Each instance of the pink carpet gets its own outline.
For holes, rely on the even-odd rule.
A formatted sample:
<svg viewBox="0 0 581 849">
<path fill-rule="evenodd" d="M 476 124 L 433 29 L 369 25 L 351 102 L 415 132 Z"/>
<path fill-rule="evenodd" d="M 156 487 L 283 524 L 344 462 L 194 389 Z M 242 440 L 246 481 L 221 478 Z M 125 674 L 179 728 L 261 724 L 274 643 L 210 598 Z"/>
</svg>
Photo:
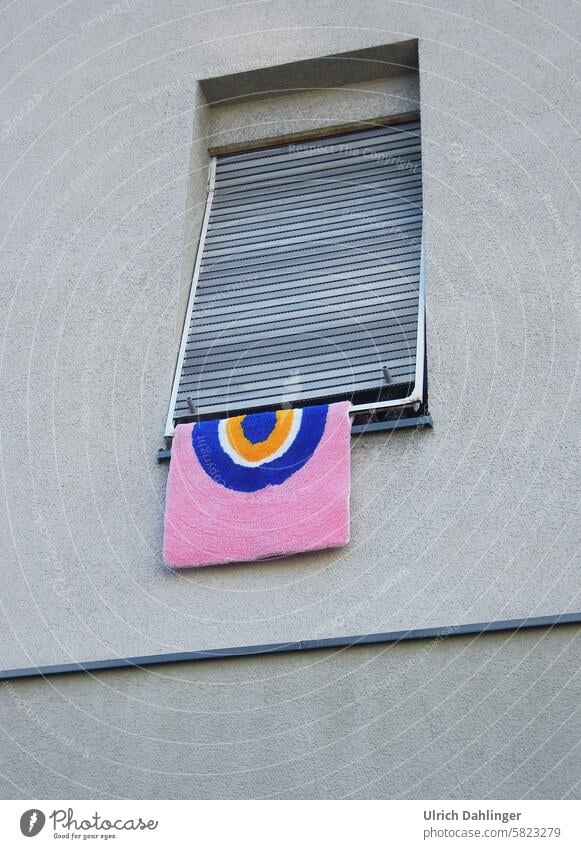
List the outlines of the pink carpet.
<svg viewBox="0 0 581 849">
<path fill-rule="evenodd" d="M 178 425 L 174 436 L 167 489 L 163 552 L 165 563 L 175 567 L 196 567 L 253 560 L 345 545 L 349 540 L 350 447 L 349 401 L 335 404 L 244 416 L 225 420 Z"/>
</svg>

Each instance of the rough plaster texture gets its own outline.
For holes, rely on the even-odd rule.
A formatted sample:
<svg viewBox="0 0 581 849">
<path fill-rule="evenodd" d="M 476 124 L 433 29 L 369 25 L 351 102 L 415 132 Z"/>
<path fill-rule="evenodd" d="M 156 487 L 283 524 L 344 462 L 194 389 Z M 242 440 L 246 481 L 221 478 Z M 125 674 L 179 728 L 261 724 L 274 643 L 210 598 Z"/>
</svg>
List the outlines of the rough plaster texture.
<svg viewBox="0 0 581 849">
<path fill-rule="evenodd" d="M 2 665 L 11 666 L 461 622 L 575 610 L 578 478 L 573 475 L 578 431 L 578 169 L 574 131 L 581 85 L 573 76 L 576 46 L 570 38 L 577 22 L 565 8 L 550 10 L 551 26 L 530 12 L 499 4 L 427 9 L 376 3 L 247 3 L 205 13 L 205 4 L 135 2 L 107 15 L 100 4 L 83 2 L 52 12 L 36 25 L 37 8 L 11 9 L 5 31 L 3 123 L 1 425 Z M 403 40 L 418 36 L 424 157 L 431 405 L 436 425 L 434 431 L 362 438 L 353 447 L 353 542 L 347 550 L 269 563 L 177 575 L 165 570 L 159 558 L 166 468 L 156 465 L 204 194 L 210 121 L 196 78 Z M 377 81 L 360 94 L 373 117 L 393 108 L 394 80 L 386 92 Z M 320 113 L 321 124 L 345 120 L 347 109 L 332 96 Z M 296 109 L 282 96 L 272 117 L 281 127 Z M 307 95 L 305 123 L 316 123 L 315 95 Z M 406 97 L 417 100 L 417 86 L 408 74 Z"/>
<path fill-rule="evenodd" d="M 579 629 L 566 627 L 556 630 L 348 650 L 196 664 L 180 664 L 148 670 L 70 676 L 10 684 L 4 688 L 0 720 L 4 732 L 0 752 L 0 795 L 15 798 L 431 798 L 575 798 L 580 766 L 572 743 L 579 737 Z"/>
<path fill-rule="evenodd" d="M 440 0 L 419 5 L 341 0 L 227 3 L 134 0 L 110 6 L 86 0 L 54 9 L 48 2 L 12 4 L 3 14 L 0 247 L 0 560 L 1 566 L 0 667 L 315 637 L 569 611 L 579 608 L 577 558 L 581 524 L 578 520 L 580 229 L 578 129 L 581 76 L 577 67 L 581 23 L 571 4 L 532 0 L 523 7 L 496 0 L 486 4 Z M 166 467 L 156 465 L 199 226 L 211 127 L 197 79 L 383 44 L 418 38 L 423 142 L 430 395 L 435 430 L 362 438 L 353 443 L 353 542 L 347 550 L 260 564 L 173 574 L 161 564 L 161 533 Z M 392 763 L 415 757 L 402 792 L 438 795 L 493 792 L 500 774 L 510 776 L 496 794 L 568 792 L 558 770 L 532 789 L 553 764 L 550 748 L 535 754 L 521 707 L 512 709 L 511 689 L 462 719 L 482 685 L 477 680 L 453 702 L 470 744 L 459 757 L 460 773 L 444 768 L 437 783 L 413 786 L 443 762 L 429 718 L 422 723 L 426 751 L 415 754 L 412 730 Z M 71 679 L 59 684 L 138 732 L 131 702 L 119 699 L 114 680 L 186 710 L 198 691 L 178 682 L 157 693 L 158 674 L 130 673 L 123 678 Z M 341 764 L 327 792 L 352 794 L 377 776 L 369 792 L 397 792 L 382 756 L 373 756 L 354 781 L 344 759 L 321 751 L 305 770 L 309 781 Z M 141 772 L 141 786 L 130 792 L 138 767 L 114 774 L 103 764 L 101 786 L 111 794 L 176 793 L 174 753 L 156 744 L 150 763 L 162 773 Z M 239 773 L 225 749 L 208 750 L 193 770 L 209 774 L 216 758 L 233 773 L 231 787 L 208 777 L 203 793 L 260 793 L 245 765 L 278 758 L 264 739 L 257 762 L 238 748 Z M 106 733 L 72 709 L 63 713 L 52 683 L 18 684 L 64 728 L 79 722 L 93 753 Z M 315 715 L 331 704 L 310 660 L 277 658 L 277 688 L 310 687 Z M 7 700 L 11 769 L 19 785 L 35 790 L 34 763 L 27 756 L 15 767 L 27 724 Z M 350 108 L 334 94 L 319 115 L 315 96 L 287 112 L 286 119 L 326 125 L 343 121 Z M 71 789 L 62 766 L 71 753 L 39 738 L 45 787 Z M 376 81 L 348 95 L 361 100 L 352 114 L 393 109 L 393 95 Z M 208 667 L 179 668 L 178 680 L 206 676 L 214 697 L 233 694 Z M 119 741 L 111 731 L 110 756 L 144 758 L 144 743 Z M 479 727 L 501 704 L 510 714 L 480 742 Z M 262 667 L 257 661 L 227 668 L 224 675 L 262 678 Z M 332 661 L 339 678 L 363 657 L 343 653 Z M 256 704 L 268 694 L 252 690 L 233 695 L 233 705 Z M 376 697 L 362 686 L 357 711 L 373 715 Z M 517 665 L 512 649 L 502 648 L 495 661 L 505 671 Z M 507 752 L 487 767 L 481 744 L 494 751 L 511 739 Z M 427 687 L 413 709 L 427 717 L 434 690 Z M 558 653 L 562 632 L 556 632 L 534 658 L 543 667 L 548 644 Z M 566 691 L 551 707 L 563 719 L 573 708 Z M 242 739 L 249 729 L 233 719 L 220 732 Z M 454 659 L 458 680 L 471 669 L 469 654 Z M 284 787 L 304 784 L 300 764 L 293 766 Z M 263 780 L 279 792 L 284 777 L 273 768 Z M 512 745 L 532 755 L 521 772 Z M 293 715 L 289 709 L 272 722 L 278 731 Z M 553 696 L 558 664 L 543 684 Z M 139 712 L 141 728 L 163 721 Z M 557 736 L 566 760 L 567 723 Z M 369 731 L 369 745 L 376 748 L 383 738 Z M 540 744 L 545 713 L 535 720 Z M 447 694 L 445 674 L 435 691 Z M 486 654 L 492 642 L 470 648 Z M 411 692 L 405 673 L 400 687 Z"/>
</svg>

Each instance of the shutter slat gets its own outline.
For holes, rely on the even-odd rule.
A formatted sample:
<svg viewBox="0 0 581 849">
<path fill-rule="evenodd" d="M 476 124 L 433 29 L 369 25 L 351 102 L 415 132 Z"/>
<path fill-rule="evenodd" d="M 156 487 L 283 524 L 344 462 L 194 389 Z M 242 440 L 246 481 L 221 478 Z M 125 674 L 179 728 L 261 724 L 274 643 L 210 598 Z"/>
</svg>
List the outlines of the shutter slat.
<svg viewBox="0 0 581 849">
<path fill-rule="evenodd" d="M 356 256 L 379 250 L 396 251 L 398 246 L 413 241 L 421 245 L 421 222 L 402 228 L 401 232 L 393 234 L 371 234 L 367 237 L 361 236 L 355 241 L 344 239 L 318 243 L 272 249 L 267 253 L 247 253 L 235 256 L 231 259 L 220 257 L 213 261 L 208 258 L 201 264 L 201 275 L 208 276 L 223 272 L 231 273 L 234 269 L 251 274 L 258 270 L 282 265 L 286 268 L 297 268 L 304 262 L 312 261 L 315 257 L 318 261 L 328 263 L 328 267 L 333 267 L 333 257 L 338 256 Z"/>
<path fill-rule="evenodd" d="M 400 154 L 397 162 L 369 161 L 371 162 L 338 163 L 333 166 L 321 164 L 313 167 L 310 172 L 306 164 L 303 168 L 290 169 L 273 176 L 270 181 L 265 180 L 259 182 L 251 175 L 225 181 L 217 187 L 223 196 L 228 201 L 244 192 L 247 198 L 255 198 L 262 195 L 266 197 L 272 196 L 272 186 L 275 181 L 279 186 L 279 191 L 301 191 L 303 187 L 308 188 L 324 185 L 329 181 L 347 186 L 361 185 L 377 179 L 378 175 L 393 176 L 404 171 L 411 173 L 419 173 L 420 161 L 420 151 L 412 149 L 409 153 Z"/>
<path fill-rule="evenodd" d="M 324 378 L 339 372 L 349 371 L 354 374 L 361 373 L 382 372 L 383 360 L 379 353 L 372 356 L 367 354 L 359 357 L 351 355 L 348 362 L 345 357 L 329 356 L 314 359 L 298 358 L 286 361 L 287 370 L 296 370 L 303 376 L 314 374 Z M 247 380 L 253 375 L 253 366 L 236 364 L 233 368 L 221 370 L 209 371 L 205 368 L 184 370 L 183 388 L 189 383 L 202 387 L 213 386 L 221 387 L 225 384 L 230 385 Z M 413 352 L 406 348 L 391 352 L 390 367 L 409 366 L 413 359 Z M 271 363 L 261 366 L 261 383 L 273 377 L 280 378 L 277 372 L 281 372 L 279 366 Z"/>
<path fill-rule="evenodd" d="M 277 294 L 286 295 L 288 290 L 299 290 L 305 287 L 336 281 L 340 286 L 342 280 L 355 280 L 365 278 L 358 283 L 362 285 L 379 274 L 389 287 L 387 281 L 409 275 L 409 269 L 416 271 L 420 261 L 420 250 L 417 249 L 398 256 L 398 261 L 386 272 L 380 262 L 366 259 L 365 265 L 362 267 L 352 262 L 348 265 L 338 265 L 337 270 L 330 274 L 320 275 L 321 270 L 328 270 L 328 266 L 312 270 L 312 273 L 305 272 L 298 275 L 295 270 L 286 274 L 274 274 L 270 277 L 255 277 L 247 275 L 243 278 L 230 278 L 226 284 L 222 281 L 208 280 L 207 291 L 197 299 L 201 310 L 204 304 L 209 302 L 220 303 L 225 295 L 233 299 L 241 297 L 259 297 L 263 293 L 273 294 L 272 282 L 270 286 L 263 281 L 275 282 Z"/>
<path fill-rule="evenodd" d="M 302 370 L 297 378 L 297 383 L 310 383 L 319 381 L 323 384 L 328 384 L 334 381 L 348 380 L 359 381 L 363 379 L 375 380 L 379 384 L 385 380 L 382 371 L 382 363 L 376 360 L 375 362 L 359 364 L 338 364 L 335 368 L 327 369 L 320 367 L 308 371 Z M 226 383 L 228 387 L 233 385 L 236 391 L 260 391 L 275 387 L 280 387 L 283 382 L 280 374 L 272 375 L 266 371 L 261 373 L 260 380 L 249 380 L 248 375 L 237 373 L 235 380 L 227 379 Z M 210 397 L 225 386 L 223 378 L 206 378 L 193 375 L 187 377 L 184 381 L 181 394 L 185 397 L 194 389 L 198 398 Z M 409 374 L 413 371 L 413 359 L 408 356 L 390 361 L 390 369 L 392 373 Z M 294 382 L 295 376 L 293 370 L 289 369 L 287 375 L 287 382 Z"/>
<path fill-rule="evenodd" d="M 316 373 L 300 377 L 294 374 L 282 375 L 277 379 L 265 379 L 250 383 L 241 383 L 231 387 L 223 387 L 219 390 L 215 387 L 200 389 L 195 382 L 190 386 L 185 385 L 183 391 L 178 395 L 179 400 L 186 401 L 194 389 L 198 403 L 210 404 L 218 397 L 230 398 L 230 406 L 235 399 L 240 398 L 251 402 L 264 396 L 289 397 L 296 401 L 295 392 L 314 390 L 324 395 L 341 388 L 353 389 L 357 386 L 357 390 L 379 388 L 384 378 L 379 368 L 373 368 L 362 374 L 353 375 L 349 369 L 339 370 L 332 376 L 325 378 Z M 393 375 L 408 381 L 413 373 L 413 367 L 402 366 L 389 369 Z"/>
<path fill-rule="evenodd" d="M 252 323 L 244 329 L 237 321 L 226 327 L 224 323 L 218 325 L 218 331 L 214 328 L 201 330 L 188 334 L 188 344 L 207 344 L 213 340 L 218 344 L 230 340 L 247 345 L 251 345 L 259 333 L 268 334 L 275 337 L 282 337 L 296 334 L 297 324 L 292 321 L 283 322 L 274 317 L 270 324 L 265 323 L 258 327 Z M 351 310 L 338 317 L 330 318 L 314 310 L 310 316 L 302 316 L 299 327 L 311 333 L 322 333 L 335 328 L 352 328 L 369 317 L 369 310 L 362 306 L 359 310 Z M 413 318 L 417 320 L 418 298 L 406 301 L 397 311 L 382 309 L 381 321 L 386 330 L 399 327 Z"/>
<path fill-rule="evenodd" d="M 211 317 L 208 320 L 198 312 L 192 322 L 191 336 L 223 331 L 229 334 L 233 329 L 237 332 L 250 328 L 254 330 L 263 325 L 277 325 L 283 322 L 294 325 L 299 322 L 306 325 L 312 322 L 318 322 L 334 318 L 337 314 L 346 313 L 354 318 L 367 316 L 371 312 L 380 310 L 388 315 L 417 304 L 417 298 L 407 291 L 393 295 L 387 293 L 371 298 L 366 298 L 364 303 L 345 307 L 343 301 L 325 301 L 320 304 L 309 304 L 299 309 L 293 307 L 277 310 L 275 314 L 272 309 L 264 316 L 247 316 L 243 314 L 225 318 Z"/>
<path fill-rule="evenodd" d="M 268 148 L 257 151 L 251 154 L 229 155 L 224 156 L 221 166 L 221 173 L 228 173 L 238 169 L 265 165 L 273 161 L 287 162 L 306 157 L 319 156 L 335 156 L 339 153 L 361 150 L 373 150 L 379 147 L 397 146 L 409 141 L 419 142 L 420 137 L 419 133 L 420 125 L 418 121 L 414 124 L 406 124 L 407 129 L 397 132 L 392 130 L 391 135 L 386 137 L 382 127 L 377 134 L 356 133 L 316 140 L 299 142 L 286 146 L 283 153 L 275 148 Z"/>
<path fill-rule="evenodd" d="M 257 226 L 243 225 L 226 229 L 220 228 L 208 232 L 207 240 L 213 244 L 223 244 L 229 242 L 241 244 L 263 238 L 275 238 L 280 232 L 300 235 L 311 232 L 325 233 L 347 223 L 354 225 L 362 224 L 390 222 L 393 218 L 412 213 L 421 208 L 421 195 L 410 198 L 399 198 L 391 203 L 387 202 L 383 208 L 357 208 L 353 210 L 322 213 L 315 215 L 299 215 L 286 219 L 273 218 Z"/>
<path fill-rule="evenodd" d="M 359 355 L 364 351 L 397 350 L 403 339 L 408 345 L 410 339 L 415 341 L 417 332 L 417 321 L 404 321 L 396 328 L 386 328 L 384 319 L 374 322 L 367 322 L 345 332 L 340 328 L 331 328 L 323 334 L 305 333 L 290 335 L 284 338 L 257 335 L 249 346 L 242 353 L 238 344 L 219 344 L 203 349 L 194 349 L 184 358 L 184 370 L 190 366 L 208 368 L 216 368 L 246 360 L 256 364 L 277 361 L 273 358 L 278 352 L 284 359 L 285 363 L 307 351 L 314 358 L 320 358 L 323 351 L 329 353 L 332 357 Z M 370 337 L 378 337 L 374 344 L 370 347 Z"/>
<path fill-rule="evenodd" d="M 333 252 L 332 256 L 315 262 L 297 264 L 290 272 L 286 263 L 272 263 L 266 268 L 250 272 L 245 268 L 242 273 L 231 270 L 224 274 L 208 273 L 199 279 L 204 281 L 203 293 L 197 297 L 200 305 L 206 301 L 222 296 L 234 299 L 247 296 L 246 289 L 254 289 L 258 293 L 265 291 L 272 292 L 272 283 L 287 288 L 300 288 L 310 285 L 323 275 L 331 279 L 341 274 L 347 274 L 352 278 L 359 275 L 355 272 L 384 266 L 382 261 L 389 257 L 396 258 L 398 268 L 410 261 L 419 261 L 421 254 L 421 245 L 416 242 L 393 251 L 359 254 L 355 251 L 345 252 L 342 257 L 339 252 Z M 390 272 L 384 272 L 387 280 L 394 275 Z M 328 275 L 330 260 L 333 273 Z"/>
<path fill-rule="evenodd" d="M 331 218 L 341 212 L 355 215 L 360 211 L 368 216 L 375 210 L 384 211 L 407 201 L 421 201 L 422 188 L 417 181 L 411 185 L 401 187 L 400 191 L 384 192 L 374 200 L 370 199 L 368 194 L 353 198 L 347 197 L 334 200 L 330 197 L 326 200 L 321 199 L 319 204 L 310 203 L 306 207 L 303 202 L 287 209 L 261 207 L 260 215 L 255 212 L 236 218 L 229 216 L 227 221 L 215 220 L 211 217 L 208 232 L 219 235 L 243 227 L 247 230 L 257 230 L 273 222 L 309 221 L 313 218 Z"/>
<path fill-rule="evenodd" d="M 400 162 L 420 154 L 420 145 L 418 139 L 411 139 L 396 145 L 380 145 L 374 148 L 363 148 L 348 154 L 337 151 L 333 153 L 313 156 L 306 154 L 294 159 L 290 156 L 273 158 L 248 167 L 239 167 L 227 172 L 222 168 L 216 180 L 217 188 L 222 189 L 247 183 L 257 187 L 264 183 L 269 184 L 271 180 L 282 180 L 286 178 L 319 176 L 319 172 L 335 172 L 339 174 L 367 169 L 371 172 L 373 167 L 397 166 Z"/>
<path fill-rule="evenodd" d="M 418 288 L 417 275 L 413 271 L 419 271 L 419 258 L 415 263 L 409 263 L 408 274 L 402 271 L 402 276 L 389 281 L 393 284 L 388 287 L 381 269 L 376 272 L 378 279 L 374 280 L 370 279 L 366 271 L 365 285 L 359 281 L 357 286 L 340 286 L 342 281 L 352 280 L 357 275 L 341 275 L 339 279 L 333 279 L 328 286 L 319 285 L 312 291 L 304 292 L 294 289 L 281 288 L 280 293 L 276 298 L 260 297 L 253 289 L 249 289 L 251 297 L 238 301 L 214 299 L 204 304 L 200 304 L 199 319 L 202 323 L 212 320 L 237 321 L 238 317 L 259 314 L 266 310 L 271 311 L 278 307 L 281 312 L 300 305 L 301 309 L 317 302 L 336 302 L 339 298 L 344 305 L 356 302 L 364 298 L 372 298 L 388 295 L 390 297 L 407 292 L 415 292 Z M 313 278 L 321 281 L 325 278 Z"/>
<path fill-rule="evenodd" d="M 288 208 L 307 203 L 313 206 L 332 200 L 339 200 L 346 202 L 363 197 L 368 199 L 372 196 L 381 197 L 397 191 L 402 191 L 409 186 L 421 184 L 421 174 L 418 167 L 417 171 L 411 171 L 404 173 L 396 172 L 392 175 L 378 174 L 375 180 L 341 184 L 320 182 L 310 185 L 304 184 L 299 195 L 295 190 L 260 196 L 259 200 L 250 201 L 242 192 L 238 197 L 224 198 L 222 203 L 213 203 L 210 219 L 212 222 L 222 220 L 235 212 L 246 213 L 267 212 L 281 207 Z"/>
<path fill-rule="evenodd" d="M 329 352 L 328 347 L 320 349 L 318 353 L 311 350 L 306 354 L 302 352 L 290 351 L 285 358 L 285 366 L 294 368 L 308 363 L 312 370 L 330 363 L 340 363 L 347 362 L 355 364 L 384 362 L 385 355 L 389 353 L 391 363 L 395 359 L 413 354 L 415 341 L 411 334 L 409 338 L 390 344 L 384 344 L 370 352 L 368 345 L 360 349 L 350 345 L 349 350 L 337 350 Z M 279 370 L 281 365 L 272 362 L 272 358 L 264 354 L 259 357 L 236 358 L 227 363 L 216 364 L 210 356 L 205 360 L 191 365 L 185 360 L 183 371 L 184 376 L 192 375 L 200 379 L 229 378 L 235 373 L 254 370 L 259 363 L 261 367 L 261 374 Z"/>
<path fill-rule="evenodd" d="M 263 253 L 272 248 L 282 247 L 320 241 L 327 245 L 343 241 L 345 236 L 356 236 L 370 233 L 372 231 L 386 231 L 399 234 L 403 226 L 418 224 L 422 217 L 420 210 L 414 214 L 395 218 L 389 220 L 389 228 L 385 222 L 372 223 L 363 222 L 352 226 L 329 228 L 323 232 L 314 228 L 307 234 L 296 235 L 292 238 L 265 240 L 257 242 L 250 241 L 242 242 L 231 241 L 223 244 L 213 244 L 211 237 L 208 241 L 207 257 L 225 257 L 250 251 Z"/>
</svg>

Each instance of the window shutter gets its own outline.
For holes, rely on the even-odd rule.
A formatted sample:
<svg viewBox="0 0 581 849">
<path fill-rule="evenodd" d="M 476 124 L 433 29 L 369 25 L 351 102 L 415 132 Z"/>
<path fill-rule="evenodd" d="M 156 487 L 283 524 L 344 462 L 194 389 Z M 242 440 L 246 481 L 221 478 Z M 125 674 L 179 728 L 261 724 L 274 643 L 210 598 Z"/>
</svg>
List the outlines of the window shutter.
<svg viewBox="0 0 581 849">
<path fill-rule="evenodd" d="M 191 416 L 190 397 L 199 415 L 224 415 L 294 403 L 350 398 L 362 408 L 391 406 L 420 400 L 423 381 L 423 286 L 421 277 L 422 191 L 419 120 L 219 157 L 213 161 L 207 207 L 167 426 Z"/>
</svg>

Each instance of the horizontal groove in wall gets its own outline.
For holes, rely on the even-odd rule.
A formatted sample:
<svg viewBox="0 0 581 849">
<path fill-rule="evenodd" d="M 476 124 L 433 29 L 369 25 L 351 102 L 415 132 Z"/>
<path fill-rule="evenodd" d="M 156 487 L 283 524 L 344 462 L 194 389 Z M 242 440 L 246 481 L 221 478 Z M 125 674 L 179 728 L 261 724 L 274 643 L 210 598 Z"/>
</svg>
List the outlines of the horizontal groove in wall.
<svg viewBox="0 0 581 849">
<path fill-rule="evenodd" d="M 12 669 L 0 671 L 0 680 L 40 677 L 79 672 L 92 672 L 126 668 L 140 668 L 171 663 L 203 661 L 295 652 L 398 643 L 417 640 L 440 639 L 463 636 L 479 636 L 491 633 L 514 632 L 527 629 L 550 628 L 564 625 L 581 624 L 581 611 L 551 615 L 458 625 L 416 629 L 361 635 L 236 647 L 123 658 Z"/>
</svg>

